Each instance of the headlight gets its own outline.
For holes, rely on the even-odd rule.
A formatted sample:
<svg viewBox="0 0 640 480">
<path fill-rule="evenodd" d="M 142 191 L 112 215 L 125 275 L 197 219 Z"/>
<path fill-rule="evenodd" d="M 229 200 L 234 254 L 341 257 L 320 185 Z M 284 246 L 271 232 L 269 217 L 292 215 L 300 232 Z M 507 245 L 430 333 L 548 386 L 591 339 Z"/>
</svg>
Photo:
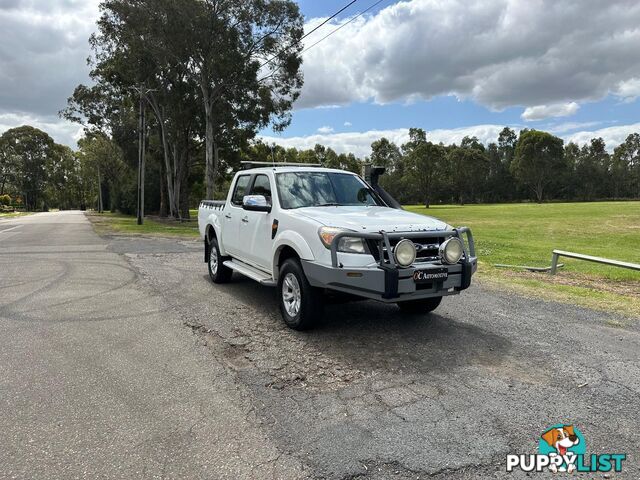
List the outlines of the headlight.
<svg viewBox="0 0 640 480">
<path fill-rule="evenodd" d="M 439 254 L 442 262 L 449 264 L 455 264 L 461 259 L 464 252 L 464 248 L 462 243 L 460 239 L 453 237 L 451 237 L 440 245 L 439 250 Z"/>
<path fill-rule="evenodd" d="M 416 257 L 416 249 L 414 243 L 408 239 L 404 239 L 397 244 L 394 249 L 394 257 L 397 264 L 403 267 L 408 267 L 415 261 Z"/>
<path fill-rule="evenodd" d="M 359 238 L 349 237 L 344 237 L 339 240 L 337 251 L 344 253 L 352 253 L 361 254 L 366 253 L 365 245 L 363 240 Z M 338 234 L 344 232 L 351 232 L 352 230 L 334 227 L 321 227 L 318 231 L 318 233 L 322 242 L 326 248 L 330 248 L 334 238 Z"/>
</svg>

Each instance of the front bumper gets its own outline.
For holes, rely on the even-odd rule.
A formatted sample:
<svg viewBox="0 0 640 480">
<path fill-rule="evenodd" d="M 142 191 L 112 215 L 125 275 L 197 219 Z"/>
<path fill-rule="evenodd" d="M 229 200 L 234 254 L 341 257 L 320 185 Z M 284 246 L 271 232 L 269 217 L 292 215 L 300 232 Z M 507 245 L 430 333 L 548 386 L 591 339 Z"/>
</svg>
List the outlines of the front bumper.
<svg viewBox="0 0 640 480">
<path fill-rule="evenodd" d="M 470 286 L 472 275 L 477 271 L 477 260 L 473 238 L 470 230 L 465 227 L 451 231 L 374 233 L 344 232 L 335 236 L 331 247 L 332 266 L 312 261 L 302 261 L 306 276 L 312 286 L 340 291 L 384 302 L 395 302 L 456 294 Z M 391 240 L 403 238 L 448 237 L 452 236 L 460 238 L 465 246 L 465 254 L 459 264 L 447 265 L 436 262 L 416 263 L 407 269 L 396 265 L 391 254 L 384 255 L 384 251 L 391 252 Z M 344 237 L 353 237 L 376 241 L 380 247 L 379 261 L 375 266 L 361 267 L 354 267 L 345 266 L 338 262 L 337 247 L 339 240 Z M 415 283 L 413 274 L 418 270 L 427 271 L 436 271 L 446 268 L 448 274 L 446 279 L 435 279 L 427 283 Z"/>
</svg>

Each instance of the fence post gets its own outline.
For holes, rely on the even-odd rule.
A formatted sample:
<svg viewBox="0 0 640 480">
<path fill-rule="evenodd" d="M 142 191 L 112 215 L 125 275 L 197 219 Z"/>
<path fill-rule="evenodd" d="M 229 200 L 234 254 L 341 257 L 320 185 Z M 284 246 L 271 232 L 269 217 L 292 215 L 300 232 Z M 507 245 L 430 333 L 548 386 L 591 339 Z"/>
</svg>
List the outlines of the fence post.
<svg viewBox="0 0 640 480">
<path fill-rule="evenodd" d="M 551 275 L 555 275 L 557 270 L 559 256 L 557 253 L 553 252 L 552 257 L 550 273 Z"/>
</svg>

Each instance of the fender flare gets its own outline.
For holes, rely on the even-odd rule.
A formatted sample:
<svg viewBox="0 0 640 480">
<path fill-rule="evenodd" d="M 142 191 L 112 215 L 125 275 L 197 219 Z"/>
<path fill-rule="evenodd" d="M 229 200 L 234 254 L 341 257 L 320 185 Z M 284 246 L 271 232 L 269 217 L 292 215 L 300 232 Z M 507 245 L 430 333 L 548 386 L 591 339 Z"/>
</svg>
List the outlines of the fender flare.
<svg viewBox="0 0 640 480">
<path fill-rule="evenodd" d="M 289 230 L 283 232 L 276 237 L 274 245 L 272 260 L 272 273 L 274 280 L 278 280 L 279 271 L 278 258 L 283 248 L 288 247 L 293 249 L 297 254 L 301 260 L 306 260 L 313 261 L 315 257 L 311 249 L 305 239 L 299 233 Z"/>
</svg>

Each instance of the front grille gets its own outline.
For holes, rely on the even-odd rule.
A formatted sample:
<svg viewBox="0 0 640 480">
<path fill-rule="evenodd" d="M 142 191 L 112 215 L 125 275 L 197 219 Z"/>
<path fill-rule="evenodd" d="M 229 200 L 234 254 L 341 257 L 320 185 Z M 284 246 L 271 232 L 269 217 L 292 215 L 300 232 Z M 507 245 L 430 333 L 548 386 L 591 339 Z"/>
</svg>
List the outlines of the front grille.
<svg viewBox="0 0 640 480">
<path fill-rule="evenodd" d="M 425 237 L 423 238 L 413 238 L 411 239 L 417 247 L 416 263 L 432 262 L 439 260 L 439 256 L 438 252 L 440 244 L 444 242 L 445 238 L 443 237 Z M 378 240 L 368 240 L 367 242 L 369 249 L 376 260 L 376 261 L 380 261 L 380 253 Z M 386 247 L 383 242 L 383 252 L 384 260 L 389 262 L 389 256 Z M 390 239 L 392 250 L 398 242 L 402 240 L 402 238 Z"/>
</svg>

